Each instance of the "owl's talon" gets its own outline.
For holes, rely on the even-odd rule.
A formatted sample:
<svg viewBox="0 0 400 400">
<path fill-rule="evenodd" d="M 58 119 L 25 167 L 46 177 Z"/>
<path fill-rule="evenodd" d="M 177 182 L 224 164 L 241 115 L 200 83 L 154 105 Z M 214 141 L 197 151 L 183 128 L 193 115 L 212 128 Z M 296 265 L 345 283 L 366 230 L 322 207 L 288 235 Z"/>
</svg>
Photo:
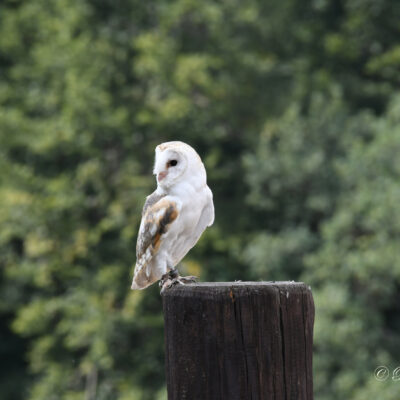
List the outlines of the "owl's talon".
<svg viewBox="0 0 400 400">
<path fill-rule="evenodd" d="M 198 277 L 194 276 L 190 276 L 182 277 L 179 276 L 177 279 L 180 281 L 178 282 L 182 284 L 191 283 L 195 283 L 197 281 Z"/>
<path fill-rule="evenodd" d="M 165 290 L 177 284 L 179 284 L 183 285 L 191 283 L 195 283 L 198 278 L 195 276 L 191 276 L 181 277 L 177 272 L 177 270 L 173 270 L 168 273 L 162 276 L 162 277 L 159 283 L 160 287 L 162 288 L 160 294 L 164 293 Z"/>
<path fill-rule="evenodd" d="M 159 282 L 159 287 L 164 288 L 165 285 L 167 281 L 171 279 L 170 273 L 171 271 L 163 275 L 162 276 Z"/>
</svg>

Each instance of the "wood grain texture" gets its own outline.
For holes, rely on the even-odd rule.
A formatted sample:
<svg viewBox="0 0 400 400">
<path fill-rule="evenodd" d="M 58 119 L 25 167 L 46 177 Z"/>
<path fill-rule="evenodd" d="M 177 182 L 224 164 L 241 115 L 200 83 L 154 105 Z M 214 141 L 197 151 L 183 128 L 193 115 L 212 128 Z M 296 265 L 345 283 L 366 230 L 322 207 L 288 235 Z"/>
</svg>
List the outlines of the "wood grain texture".
<svg viewBox="0 0 400 400">
<path fill-rule="evenodd" d="M 224 283 L 200 283 L 174 286 L 163 293 L 163 304 L 165 325 L 166 373 L 169 400 L 228 400 L 313 400 L 312 371 L 312 349 L 314 314 L 314 304 L 310 288 L 303 283 L 287 282 L 226 282 Z"/>
</svg>

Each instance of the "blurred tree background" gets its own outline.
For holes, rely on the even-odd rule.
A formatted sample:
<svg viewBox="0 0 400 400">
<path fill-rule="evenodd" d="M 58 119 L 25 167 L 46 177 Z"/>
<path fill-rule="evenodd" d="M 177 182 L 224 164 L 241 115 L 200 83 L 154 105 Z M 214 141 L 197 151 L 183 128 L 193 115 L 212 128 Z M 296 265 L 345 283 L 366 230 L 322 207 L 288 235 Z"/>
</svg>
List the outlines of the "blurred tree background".
<svg viewBox="0 0 400 400">
<path fill-rule="evenodd" d="M 167 140 L 183 140 L 197 149 L 205 163 L 216 206 L 216 221 L 186 258 L 182 267 L 206 280 L 302 280 L 312 286 L 316 305 L 314 368 L 315 398 L 323 400 L 378 398 L 392 400 L 399 394 L 400 382 L 374 380 L 373 370 L 382 363 L 392 370 L 400 364 L 400 99 L 397 93 L 400 81 L 400 3 L 389 0 L 273 0 L 175 1 L 104 0 L 4 0 L 0 4 L 0 397 L 5 400 L 129 400 L 165 400 L 161 300 L 156 285 L 144 292 L 130 292 L 137 232 L 144 197 L 156 187 L 151 172 L 155 145 Z"/>
</svg>

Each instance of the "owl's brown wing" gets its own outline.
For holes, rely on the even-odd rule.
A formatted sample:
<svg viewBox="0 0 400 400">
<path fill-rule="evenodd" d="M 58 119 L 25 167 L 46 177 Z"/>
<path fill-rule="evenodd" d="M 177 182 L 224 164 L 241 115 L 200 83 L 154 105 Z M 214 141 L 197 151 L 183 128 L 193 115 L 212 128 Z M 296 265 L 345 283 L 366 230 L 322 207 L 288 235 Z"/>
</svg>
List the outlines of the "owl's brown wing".
<svg viewBox="0 0 400 400">
<path fill-rule="evenodd" d="M 175 202 L 169 200 L 164 196 L 154 193 L 148 197 L 143 209 L 142 218 L 137 241 L 136 252 L 136 263 L 133 281 L 140 274 L 148 274 L 146 267 L 149 262 L 158 251 L 164 234 L 168 231 L 169 225 L 175 221 L 179 213 L 177 205 Z"/>
</svg>

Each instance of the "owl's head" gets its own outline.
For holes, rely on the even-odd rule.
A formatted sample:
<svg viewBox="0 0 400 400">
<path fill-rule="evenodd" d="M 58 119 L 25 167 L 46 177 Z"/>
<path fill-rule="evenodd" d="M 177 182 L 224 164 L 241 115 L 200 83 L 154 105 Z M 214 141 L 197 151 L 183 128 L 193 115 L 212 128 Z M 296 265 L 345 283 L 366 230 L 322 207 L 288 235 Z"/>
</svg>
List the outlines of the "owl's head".
<svg viewBox="0 0 400 400">
<path fill-rule="evenodd" d="M 206 174 L 204 166 L 198 154 L 192 147 L 185 143 L 178 141 L 173 141 L 159 144 L 155 150 L 155 163 L 153 172 L 157 177 L 158 186 L 163 189 L 167 189 L 181 182 L 187 181 L 193 184 L 201 184 L 206 183 Z"/>
</svg>

